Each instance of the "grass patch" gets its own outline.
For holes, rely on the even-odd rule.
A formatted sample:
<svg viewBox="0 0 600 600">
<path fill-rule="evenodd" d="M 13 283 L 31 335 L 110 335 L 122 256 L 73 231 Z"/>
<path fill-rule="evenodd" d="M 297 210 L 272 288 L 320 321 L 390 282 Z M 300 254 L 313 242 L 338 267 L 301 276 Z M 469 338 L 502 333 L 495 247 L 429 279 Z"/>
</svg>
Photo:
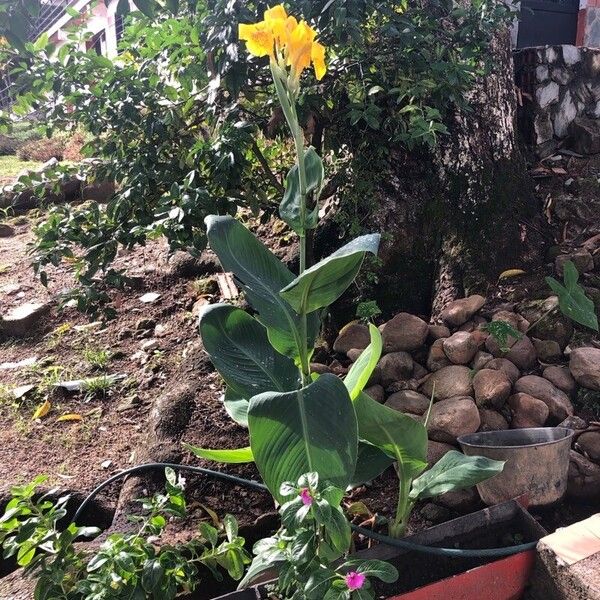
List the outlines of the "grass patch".
<svg viewBox="0 0 600 600">
<path fill-rule="evenodd" d="M 9 155 L 5 156 L 0 156 L 0 178 L 13 178 L 23 170 L 26 169 L 34 169 L 39 167 L 43 163 L 35 161 L 24 161 L 13 155 Z"/>
</svg>

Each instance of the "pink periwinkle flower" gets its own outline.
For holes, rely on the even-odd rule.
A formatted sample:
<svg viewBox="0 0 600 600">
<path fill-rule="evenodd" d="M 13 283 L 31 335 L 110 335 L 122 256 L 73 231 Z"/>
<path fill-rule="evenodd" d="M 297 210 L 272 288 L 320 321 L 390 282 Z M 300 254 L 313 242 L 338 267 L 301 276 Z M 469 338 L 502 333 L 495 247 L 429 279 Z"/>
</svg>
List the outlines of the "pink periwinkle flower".
<svg viewBox="0 0 600 600">
<path fill-rule="evenodd" d="M 364 574 L 352 571 L 348 573 L 345 577 L 345 581 L 348 588 L 351 591 L 357 590 L 362 588 L 365 582 L 366 578 Z"/>
<path fill-rule="evenodd" d="M 305 506 L 309 506 L 312 505 L 313 501 L 313 497 L 312 497 L 308 488 L 302 488 L 299 495 L 302 501 Z"/>
</svg>

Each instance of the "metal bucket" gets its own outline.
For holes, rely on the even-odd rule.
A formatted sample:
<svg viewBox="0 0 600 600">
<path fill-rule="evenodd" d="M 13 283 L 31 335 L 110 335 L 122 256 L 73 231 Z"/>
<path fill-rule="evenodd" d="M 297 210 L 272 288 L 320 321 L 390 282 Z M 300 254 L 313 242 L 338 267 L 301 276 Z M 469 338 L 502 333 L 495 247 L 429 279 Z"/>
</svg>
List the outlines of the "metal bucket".
<svg viewBox="0 0 600 600">
<path fill-rule="evenodd" d="M 479 493 L 484 503 L 491 505 L 503 502 L 523 494 L 527 494 L 530 506 L 542 506 L 551 504 L 560 500 L 566 491 L 571 441 L 574 432 L 570 429 L 561 427 L 548 427 L 480 432 L 462 436 L 457 439 L 465 455 L 473 456 L 484 456 L 492 459 L 506 461 L 503 472 L 477 485 Z"/>
</svg>

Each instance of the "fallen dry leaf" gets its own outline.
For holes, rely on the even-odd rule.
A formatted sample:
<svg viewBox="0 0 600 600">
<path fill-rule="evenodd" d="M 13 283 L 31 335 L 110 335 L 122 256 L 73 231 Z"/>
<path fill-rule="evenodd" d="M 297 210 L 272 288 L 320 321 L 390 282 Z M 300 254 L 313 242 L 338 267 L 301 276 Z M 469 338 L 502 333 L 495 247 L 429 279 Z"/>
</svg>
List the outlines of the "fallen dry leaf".
<svg viewBox="0 0 600 600">
<path fill-rule="evenodd" d="M 57 418 L 57 422 L 64 421 L 82 421 L 83 419 L 82 415 L 75 413 L 68 413 Z"/>
<path fill-rule="evenodd" d="M 47 415 L 51 408 L 51 404 L 49 400 L 45 400 L 42 404 L 37 407 L 33 414 L 32 419 L 33 420 L 41 418 Z"/>
<path fill-rule="evenodd" d="M 499 275 L 498 279 L 501 280 L 515 277 L 520 276 L 526 274 L 526 271 L 525 271 L 521 269 L 509 269 L 504 271 Z"/>
</svg>

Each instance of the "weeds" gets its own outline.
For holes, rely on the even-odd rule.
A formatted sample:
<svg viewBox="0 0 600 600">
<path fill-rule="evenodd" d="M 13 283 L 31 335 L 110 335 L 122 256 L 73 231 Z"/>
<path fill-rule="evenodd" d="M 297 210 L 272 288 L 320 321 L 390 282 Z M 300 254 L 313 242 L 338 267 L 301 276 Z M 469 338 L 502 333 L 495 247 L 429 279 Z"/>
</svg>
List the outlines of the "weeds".
<svg viewBox="0 0 600 600">
<path fill-rule="evenodd" d="M 88 401 L 98 397 L 102 398 L 106 397 L 109 391 L 115 383 L 114 379 L 105 375 L 95 377 L 85 381 L 82 390 L 85 392 L 84 401 Z"/>
<path fill-rule="evenodd" d="M 91 370 L 104 371 L 107 367 L 111 357 L 111 355 L 109 351 L 101 349 L 96 349 L 88 347 L 84 350 L 83 355 L 85 360 L 88 364 Z"/>
</svg>

